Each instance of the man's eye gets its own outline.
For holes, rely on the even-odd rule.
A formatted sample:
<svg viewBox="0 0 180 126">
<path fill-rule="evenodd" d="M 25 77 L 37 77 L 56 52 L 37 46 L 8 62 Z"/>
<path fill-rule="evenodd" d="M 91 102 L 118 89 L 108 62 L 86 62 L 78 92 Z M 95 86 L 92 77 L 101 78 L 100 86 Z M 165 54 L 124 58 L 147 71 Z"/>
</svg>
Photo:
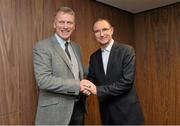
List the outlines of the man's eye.
<svg viewBox="0 0 180 126">
<path fill-rule="evenodd" d="M 94 33 L 98 33 L 103 32 L 104 33 L 105 32 L 109 32 L 107 31 L 111 29 L 109 28 L 102 28 L 104 29 L 95 30 Z"/>
<path fill-rule="evenodd" d="M 57 22 L 60 24 L 64 24 L 66 22 L 62 21 Z"/>
<path fill-rule="evenodd" d="M 107 28 L 103 28 L 102 31 L 104 32 L 110 30 Z"/>
<path fill-rule="evenodd" d="M 68 26 L 69 25 L 73 24 L 73 22 L 67 22 Z"/>
<path fill-rule="evenodd" d="M 96 33 L 100 32 L 100 30 L 95 30 L 94 33 Z"/>
</svg>

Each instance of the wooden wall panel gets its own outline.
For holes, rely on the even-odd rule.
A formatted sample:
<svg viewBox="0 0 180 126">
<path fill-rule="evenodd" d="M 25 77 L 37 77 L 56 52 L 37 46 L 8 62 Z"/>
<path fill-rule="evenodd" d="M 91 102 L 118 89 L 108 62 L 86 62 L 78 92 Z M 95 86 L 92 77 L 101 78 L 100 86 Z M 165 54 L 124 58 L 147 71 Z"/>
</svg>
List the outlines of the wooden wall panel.
<svg viewBox="0 0 180 126">
<path fill-rule="evenodd" d="M 17 113 L 19 110 L 19 93 L 17 92 L 15 92 L 19 90 L 19 71 L 18 58 L 14 58 L 18 56 L 17 55 L 18 50 L 19 49 L 15 48 L 15 43 L 11 43 L 16 39 L 16 33 L 11 33 L 17 29 L 14 27 L 15 19 L 15 7 L 14 9 L 15 2 L 7 0 L 8 1 L 0 1 L 1 10 L 0 13 L 0 53 L 1 57 L 0 64 L 0 69 L 1 73 L 0 80 L 1 78 L 0 85 L 0 97 L 1 95 L 0 102 L 1 104 L 0 111 L 1 118 L 2 116 L 9 117 L 7 116 L 8 114 L 10 115 L 13 113 Z M 17 119 L 18 121 L 18 116 L 17 116 L 13 119 L 8 119 L 3 121 L 2 123 L 6 124 L 6 122 L 16 122 Z M 7 8 L 13 8 L 11 9 L 7 11 Z"/>
<path fill-rule="evenodd" d="M 0 70 L 1 74 L 0 79 L 0 124 L 34 124 L 34 121 L 36 109 L 38 92 L 33 72 L 32 55 L 32 49 L 34 44 L 39 40 L 50 36 L 53 32 L 53 18 L 55 10 L 60 6 L 68 6 L 75 10 L 77 19 L 76 26 L 76 30 L 73 35 L 72 40 L 78 43 L 82 47 L 83 61 L 84 65 L 88 65 L 89 59 L 90 54 L 98 48 L 99 46 L 95 41 L 92 31 L 92 25 L 94 21 L 98 18 L 108 18 L 113 24 L 115 28 L 115 32 L 114 36 L 115 40 L 123 41 L 126 43 L 133 43 L 133 29 L 133 19 L 132 15 L 123 11 L 98 3 L 93 0 L 0 0 Z M 88 113 L 86 117 L 86 124 L 101 124 L 99 113 L 98 105 L 97 100 L 95 96 L 90 96 L 88 99 Z"/>
<path fill-rule="evenodd" d="M 180 86 L 180 41 L 180 4 L 177 4 L 169 6 L 153 10 L 138 14 L 134 16 L 135 34 L 135 41 L 137 60 L 137 68 L 136 81 L 138 93 L 140 97 L 145 117 L 145 124 L 180 124 L 180 111 L 179 107 L 180 103 L 180 92 L 179 94 Z"/>
<path fill-rule="evenodd" d="M 0 81 L 0 97 L 1 101 L 0 110 L 0 124 L 33 124 L 34 120 L 34 115 L 36 107 L 37 101 L 37 90 L 34 78 L 32 66 L 32 52 L 33 40 L 37 41 L 38 36 L 40 33 L 38 30 L 38 34 L 34 34 L 38 28 L 38 27 L 35 28 L 34 22 L 40 22 L 40 20 L 33 18 L 38 16 L 39 1 L 33 0 L 29 1 L 23 0 L 0 0 L 0 26 L 1 24 L 0 33 L 0 45 L 1 49 L 0 52 L 1 57 L 0 60 L 0 68 L 1 72 Z M 32 7 L 33 2 L 36 6 Z M 37 10 L 33 9 L 37 7 Z"/>
</svg>

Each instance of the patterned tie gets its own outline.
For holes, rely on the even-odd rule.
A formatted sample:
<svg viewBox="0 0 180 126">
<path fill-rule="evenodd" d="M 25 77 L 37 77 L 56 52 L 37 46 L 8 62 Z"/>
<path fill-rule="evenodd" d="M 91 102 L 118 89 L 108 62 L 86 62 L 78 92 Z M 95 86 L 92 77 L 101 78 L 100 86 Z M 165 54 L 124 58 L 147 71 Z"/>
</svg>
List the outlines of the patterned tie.
<svg viewBox="0 0 180 126">
<path fill-rule="evenodd" d="M 69 53 L 68 46 L 68 42 L 66 42 L 65 45 L 65 51 L 71 61 L 70 51 Z"/>
</svg>

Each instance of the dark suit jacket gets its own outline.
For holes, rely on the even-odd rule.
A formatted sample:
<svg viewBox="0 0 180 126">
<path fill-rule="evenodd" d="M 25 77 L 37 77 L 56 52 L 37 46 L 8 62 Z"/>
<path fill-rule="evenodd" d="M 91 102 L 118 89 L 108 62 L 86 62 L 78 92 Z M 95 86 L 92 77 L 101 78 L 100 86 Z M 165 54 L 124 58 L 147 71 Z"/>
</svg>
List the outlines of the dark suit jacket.
<svg viewBox="0 0 180 126">
<path fill-rule="evenodd" d="M 106 75 L 105 74 L 103 67 L 101 51 L 101 49 L 97 50 L 96 52 L 91 55 L 90 60 L 89 73 L 87 77 L 91 81 L 97 86 L 97 96 L 99 101 L 100 107 L 100 111 L 102 119 L 102 123 L 105 124 L 142 124 L 144 120 L 143 121 L 143 116 L 140 107 L 138 99 L 135 90 L 134 86 L 135 66 L 135 54 L 134 50 L 131 46 L 114 42 L 110 52 Z"/>
</svg>

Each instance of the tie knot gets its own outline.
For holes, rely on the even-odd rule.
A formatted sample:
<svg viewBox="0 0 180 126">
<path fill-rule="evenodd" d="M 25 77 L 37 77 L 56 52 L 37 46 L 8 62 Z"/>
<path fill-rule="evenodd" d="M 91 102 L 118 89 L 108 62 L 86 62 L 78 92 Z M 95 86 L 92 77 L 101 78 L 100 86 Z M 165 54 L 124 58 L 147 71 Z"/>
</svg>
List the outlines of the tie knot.
<svg viewBox="0 0 180 126">
<path fill-rule="evenodd" d="M 65 41 L 65 45 L 67 48 L 69 43 L 67 41 L 66 43 Z"/>
</svg>

